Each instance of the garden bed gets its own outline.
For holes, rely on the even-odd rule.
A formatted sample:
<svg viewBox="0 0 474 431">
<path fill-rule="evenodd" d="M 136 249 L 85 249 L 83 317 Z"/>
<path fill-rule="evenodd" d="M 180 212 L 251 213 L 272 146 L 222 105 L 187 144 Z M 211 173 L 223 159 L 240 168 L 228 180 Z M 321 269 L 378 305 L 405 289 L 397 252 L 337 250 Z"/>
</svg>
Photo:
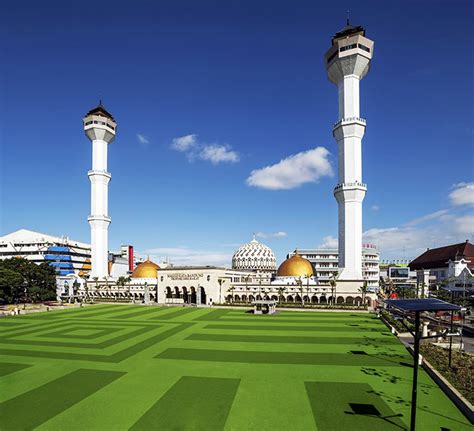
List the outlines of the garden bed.
<svg viewBox="0 0 474 431">
<path fill-rule="evenodd" d="M 420 352 L 429 363 L 439 372 L 472 404 L 474 403 L 474 388 L 473 383 L 474 377 L 474 355 L 468 353 L 456 351 L 452 351 L 452 364 L 451 369 L 448 365 L 448 360 L 449 350 L 427 343 L 420 346 Z"/>
</svg>

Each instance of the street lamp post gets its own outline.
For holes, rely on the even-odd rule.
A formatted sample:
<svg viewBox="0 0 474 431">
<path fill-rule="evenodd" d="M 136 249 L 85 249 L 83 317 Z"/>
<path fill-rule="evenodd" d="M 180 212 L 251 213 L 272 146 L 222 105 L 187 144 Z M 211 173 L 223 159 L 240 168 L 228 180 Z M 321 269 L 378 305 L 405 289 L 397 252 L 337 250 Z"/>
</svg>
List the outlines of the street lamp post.
<svg viewBox="0 0 474 431">
<path fill-rule="evenodd" d="M 219 304 L 223 303 L 222 302 L 221 291 L 222 284 L 224 280 L 222 278 L 218 278 L 219 288 Z"/>
<path fill-rule="evenodd" d="M 27 309 L 26 308 L 27 290 L 28 283 L 25 279 L 22 285 L 23 287 L 23 310 Z"/>
</svg>

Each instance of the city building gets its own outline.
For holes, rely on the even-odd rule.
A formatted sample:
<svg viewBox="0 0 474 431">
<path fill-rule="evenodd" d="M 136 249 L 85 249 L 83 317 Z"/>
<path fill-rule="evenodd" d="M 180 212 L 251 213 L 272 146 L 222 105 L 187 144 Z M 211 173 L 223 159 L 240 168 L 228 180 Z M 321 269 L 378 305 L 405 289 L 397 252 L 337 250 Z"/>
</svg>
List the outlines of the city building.
<svg viewBox="0 0 474 431">
<path fill-rule="evenodd" d="M 309 261 L 312 265 L 314 269 L 314 274 L 320 285 L 328 285 L 330 280 L 333 276 L 337 277 L 339 272 L 339 254 L 337 249 L 298 249 L 298 253 Z M 368 288 L 378 288 L 380 278 L 379 261 L 380 257 L 379 252 L 375 246 L 370 244 L 362 244 L 362 262 L 361 271 L 363 280 L 367 281 Z M 287 256 L 292 257 L 296 252 L 296 249 Z"/>
<path fill-rule="evenodd" d="M 380 261 L 380 283 L 386 288 L 398 290 L 403 289 L 412 289 L 416 287 L 417 282 L 416 271 L 411 271 L 408 265 L 410 261 L 402 259 L 395 259 L 393 260 L 388 260 Z"/>
<path fill-rule="evenodd" d="M 464 293 L 467 291 L 472 293 L 474 284 L 474 246 L 467 239 L 465 242 L 432 249 L 428 249 L 414 260 L 410 262 L 409 267 L 411 271 L 416 271 L 417 277 L 417 283 L 419 287 L 423 287 L 426 295 L 430 287 L 432 289 L 442 287 L 453 292 Z"/>
<path fill-rule="evenodd" d="M 362 203 L 368 187 L 362 181 L 362 162 L 361 147 L 367 121 L 361 117 L 359 100 L 360 96 L 359 85 L 361 80 L 367 75 L 373 54 L 374 42 L 365 37 L 365 29 L 360 26 L 352 26 L 347 19 L 347 25 L 334 35 L 331 46 L 325 55 L 325 61 L 328 79 L 337 86 L 339 111 L 338 120 L 333 126 L 333 134 L 338 146 L 338 183 L 333 191 L 338 204 L 338 233 L 339 269 L 338 284 L 345 283 L 344 290 L 356 290 L 364 279 L 362 273 Z"/>
<path fill-rule="evenodd" d="M 14 257 L 21 257 L 38 264 L 46 262 L 54 267 L 58 276 L 66 276 L 70 274 L 78 274 L 83 269 L 91 255 L 91 249 L 89 244 L 76 241 L 64 236 L 60 237 L 50 235 L 25 229 L 21 229 L 0 237 L 0 259 L 6 259 Z"/>
</svg>

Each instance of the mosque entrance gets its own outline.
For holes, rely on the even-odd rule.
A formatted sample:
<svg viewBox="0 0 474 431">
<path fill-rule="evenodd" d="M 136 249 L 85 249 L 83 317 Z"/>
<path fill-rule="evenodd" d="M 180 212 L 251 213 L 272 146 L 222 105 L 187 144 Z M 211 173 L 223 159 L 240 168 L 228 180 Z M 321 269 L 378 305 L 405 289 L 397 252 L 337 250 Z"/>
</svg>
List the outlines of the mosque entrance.
<svg viewBox="0 0 474 431">
<path fill-rule="evenodd" d="M 190 303 L 195 304 L 197 303 L 197 299 L 196 290 L 193 286 L 189 289 L 191 290 L 190 299 Z"/>
<path fill-rule="evenodd" d="M 184 285 L 182 288 L 183 292 L 183 300 L 185 304 L 188 303 L 189 297 L 187 289 Z"/>
<path fill-rule="evenodd" d="M 204 288 L 203 287 L 199 287 L 200 291 L 201 299 L 201 304 L 206 304 L 206 302 L 207 296 Z"/>
</svg>

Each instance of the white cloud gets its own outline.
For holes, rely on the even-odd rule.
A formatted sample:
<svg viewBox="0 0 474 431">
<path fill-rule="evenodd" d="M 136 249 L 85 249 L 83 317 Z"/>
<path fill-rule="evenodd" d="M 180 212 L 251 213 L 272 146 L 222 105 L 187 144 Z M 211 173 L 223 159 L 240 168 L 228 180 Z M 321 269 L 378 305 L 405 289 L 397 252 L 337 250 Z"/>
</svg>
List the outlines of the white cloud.
<svg viewBox="0 0 474 431">
<path fill-rule="evenodd" d="M 457 218 L 454 220 L 455 230 L 457 234 L 461 235 L 465 235 L 467 237 L 471 237 L 471 239 L 474 235 L 474 215 L 466 215 Z"/>
<path fill-rule="evenodd" d="M 318 246 L 318 248 L 329 249 L 338 248 L 338 239 L 330 235 L 323 238 L 323 242 Z"/>
<path fill-rule="evenodd" d="M 220 163 L 234 163 L 239 162 L 240 158 L 239 153 L 233 150 L 230 145 L 214 144 L 208 144 L 200 142 L 196 133 L 172 139 L 171 149 L 184 153 L 190 162 L 194 161 L 197 159 L 211 162 L 212 164 L 216 165 Z"/>
<path fill-rule="evenodd" d="M 374 211 L 379 211 L 380 209 L 381 208 L 377 205 L 372 205 L 371 210 Z"/>
<path fill-rule="evenodd" d="M 445 219 L 448 214 L 448 210 L 444 209 L 446 210 L 440 210 L 426 215 L 415 219 L 405 224 L 408 226 L 413 226 L 429 221 L 440 219 Z"/>
<path fill-rule="evenodd" d="M 468 215 L 457 217 L 442 210 L 437 212 L 418 218 L 398 227 L 380 228 L 373 228 L 368 230 L 363 233 L 363 242 L 376 245 L 380 252 L 383 258 L 403 258 L 412 259 L 416 257 L 428 248 L 434 248 L 460 242 L 474 237 L 474 216 Z"/>
<path fill-rule="evenodd" d="M 139 143 L 145 146 L 146 146 L 150 144 L 150 141 L 142 134 L 138 133 L 137 136 L 137 140 L 138 138 Z"/>
<path fill-rule="evenodd" d="M 141 254 L 145 256 L 149 256 L 151 260 L 158 262 L 165 260 L 167 258 L 172 264 L 177 265 L 199 266 L 204 265 L 224 266 L 227 267 L 231 264 L 232 254 L 224 253 L 219 251 L 207 250 L 193 249 L 186 247 L 165 247 L 163 248 L 157 248 L 146 250 Z"/>
<path fill-rule="evenodd" d="M 462 182 L 454 185 L 454 189 L 449 195 L 450 200 L 452 204 L 456 206 L 465 205 L 474 205 L 474 182 L 466 183 Z"/>
<path fill-rule="evenodd" d="M 182 152 L 186 152 L 188 151 L 197 145 L 197 135 L 195 134 L 192 134 L 188 135 L 172 139 L 172 143 L 171 148 L 177 151 Z"/>
<path fill-rule="evenodd" d="M 204 146 L 202 150 L 200 151 L 199 156 L 202 160 L 209 160 L 212 164 L 217 164 L 221 162 L 229 162 L 234 163 L 239 162 L 240 158 L 238 153 L 230 149 L 230 147 L 226 145 L 220 145 L 215 144 Z"/>
<path fill-rule="evenodd" d="M 325 147 L 318 147 L 314 149 L 292 155 L 282 160 L 276 164 L 252 171 L 246 181 L 249 186 L 258 187 L 273 190 L 292 189 L 309 182 L 317 182 L 322 176 L 333 176 L 332 168 L 328 158 L 330 153 Z"/>
<path fill-rule="evenodd" d="M 474 237 L 474 215 L 463 215 L 457 216 L 449 213 L 444 209 L 415 219 L 400 226 L 394 226 L 383 228 L 372 228 L 363 232 L 363 242 L 375 245 L 378 249 L 383 259 L 413 259 L 429 248 L 433 248 L 461 242 Z M 318 248 L 338 248 L 337 238 L 330 236 L 326 236 Z"/>
<path fill-rule="evenodd" d="M 287 232 L 283 231 L 276 231 L 278 232 L 270 233 L 258 232 L 256 233 L 256 237 L 259 237 L 264 239 L 271 238 L 282 238 L 287 237 Z"/>
</svg>

